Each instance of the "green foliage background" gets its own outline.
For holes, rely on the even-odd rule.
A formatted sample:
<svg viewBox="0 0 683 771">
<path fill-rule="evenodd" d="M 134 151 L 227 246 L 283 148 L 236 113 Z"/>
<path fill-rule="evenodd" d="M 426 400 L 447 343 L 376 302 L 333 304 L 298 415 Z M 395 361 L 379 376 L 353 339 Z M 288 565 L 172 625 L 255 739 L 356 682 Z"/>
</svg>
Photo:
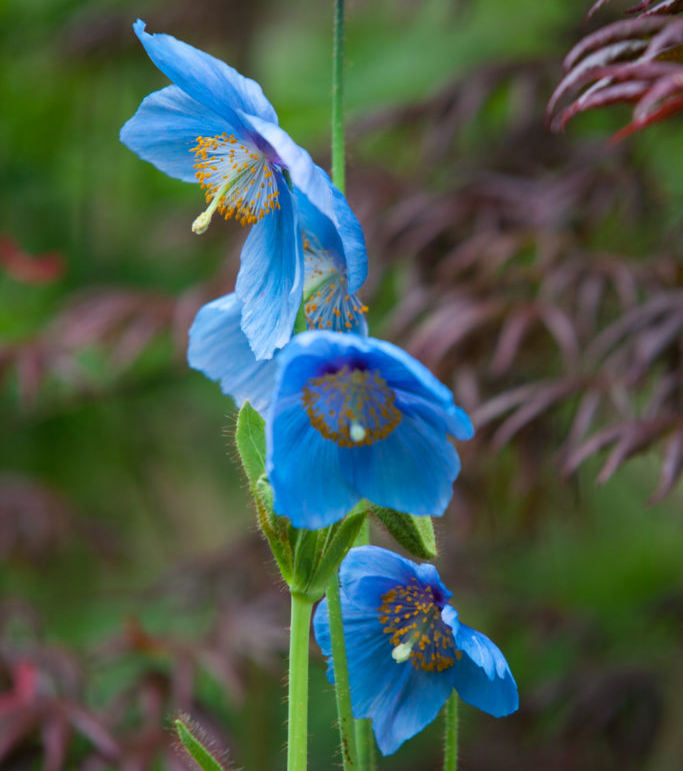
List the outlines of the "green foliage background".
<svg viewBox="0 0 683 771">
<path fill-rule="evenodd" d="M 191 4 L 102 0 L 6 0 L 0 6 L 0 231 L 31 255 L 57 251 L 66 259 L 64 275 L 47 284 L 24 283 L 0 268 L 0 343 L 21 346 L 44 330 L 85 291 L 114 287 L 177 296 L 213 278 L 214 296 L 229 289 L 237 267 L 242 233 L 236 224 L 218 222 L 199 240 L 189 226 L 203 204 L 197 189 L 166 177 L 118 143 L 118 130 L 146 94 L 167 84 L 136 41 L 129 24 L 141 15 L 153 31 L 167 31 L 221 57 L 260 82 L 290 134 L 325 166 L 329 107 L 331 8 L 316 1 Z M 74 509 L 77 522 L 65 539 L 29 558 L 20 548 L 5 550 L 0 575 L 2 598 L 28 600 L 39 613 L 46 642 L 75 650 L 88 672 L 87 703 L 102 706 L 151 664 L 142 652 L 104 664 L 91 652 L 122 631 L 128 617 L 136 616 L 150 633 L 192 641 L 202 636 L 214 612 L 210 598 L 188 603 L 148 587 L 170 584 L 173 570 L 219 556 L 223 547 L 255 529 L 230 437 L 236 419 L 230 401 L 183 362 L 183 344 L 166 331 L 127 367 L 117 366 L 101 345 L 86 346 L 77 356 L 81 374 L 78 385 L 51 371 L 31 399 L 24 398 L 16 370 L 6 367 L 0 401 L 0 474 L 29 478 L 58 492 Z M 488 486 L 480 495 L 487 513 L 465 537 L 445 518 L 437 528 L 447 546 L 438 562 L 455 577 L 455 601 L 465 622 L 490 633 L 506 653 L 519 682 L 523 711 L 513 730 L 463 709 L 465 758 L 471 746 L 472 768 L 488 767 L 477 747 L 488 741 L 509 745 L 511 730 L 523 751 L 572 740 L 556 728 L 567 716 L 553 707 L 527 714 L 524 709 L 577 677 L 587 687 L 610 668 L 649 672 L 661 686 L 664 715 L 644 766 L 625 758 L 623 768 L 676 771 L 682 762 L 683 669 L 680 614 L 661 610 L 683 601 L 683 501 L 680 490 L 657 507 L 644 507 L 656 473 L 656 458 L 645 456 L 620 471 L 604 488 L 596 488 L 590 467 L 571 483 L 555 479 L 551 468 L 538 469 L 547 482 L 539 523 L 528 529 L 523 521 L 525 502 L 515 495 L 516 460 L 509 451 L 487 461 Z M 585 4 L 548 0 L 474 0 L 460 4 L 439 0 L 411 3 L 358 1 L 349 5 L 347 102 L 350 123 L 387 106 L 407 103 L 434 93 L 457 74 L 494 60 L 550 57 L 559 61 L 573 41 Z M 278 670 L 251 663 L 246 700 L 238 704 L 203 675 L 197 684 L 203 698 L 226 723 L 238 765 L 261 770 L 283 766 L 284 708 Z M 656 179 L 662 229 L 680 226 L 683 160 L 679 121 L 630 139 L 644 168 Z M 312 769 L 327 768 L 334 741 L 332 696 L 318 661 L 312 681 Z M 351 129 L 350 178 L 369 160 L 381 166 L 411 170 L 411 148 L 392 136 L 368 146 Z M 439 745 L 438 726 L 381 767 L 420 768 L 425 749 Z M 616 123 L 613 114 L 587 117 L 572 130 L 606 138 Z M 491 108 L 471 147 L 500 131 L 506 118 Z M 610 757 L 603 730 L 589 735 L 598 748 L 583 769 L 597 768 L 595 757 Z M 629 249 L 647 249 L 659 232 L 629 233 Z M 10 618 L 4 632 L 6 642 L 20 646 L 24 630 Z M 96 525 L 111 549 L 97 549 L 85 534 Z M 621 248 L 619 228 L 605 225 L 604 239 L 613 248 Z M 253 568 L 277 581 L 274 569 L 263 557 Z M 370 323 L 382 331 L 382 300 Z M 532 618 L 546 617 L 542 636 Z M 162 658 L 153 664 L 163 670 L 173 664 Z"/>
</svg>

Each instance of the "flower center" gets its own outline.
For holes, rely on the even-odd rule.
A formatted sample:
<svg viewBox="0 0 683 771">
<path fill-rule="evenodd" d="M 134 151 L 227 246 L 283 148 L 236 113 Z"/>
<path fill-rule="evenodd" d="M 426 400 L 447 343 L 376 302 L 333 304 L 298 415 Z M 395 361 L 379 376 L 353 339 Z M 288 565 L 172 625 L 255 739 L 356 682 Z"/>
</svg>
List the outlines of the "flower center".
<svg viewBox="0 0 683 771">
<path fill-rule="evenodd" d="M 302 402 L 311 423 L 322 435 L 343 447 L 369 445 L 389 435 L 400 422 L 402 418 L 400 411 L 394 407 L 395 395 L 377 371 L 361 370 L 345 364 L 339 371 L 309 379 L 302 391 Z"/>
<path fill-rule="evenodd" d="M 422 586 L 414 577 L 409 586 L 399 585 L 382 596 L 382 604 L 379 608 L 379 619 L 385 634 L 391 635 L 392 656 L 397 663 L 402 663 L 410 659 L 413 666 L 428 672 L 441 672 L 453 666 L 456 659 L 463 655 L 455 647 L 455 642 L 451 628 L 442 620 L 441 611 L 435 600 L 432 588 Z"/>
<path fill-rule="evenodd" d="M 200 185 L 205 191 L 208 208 L 194 220 L 192 228 L 195 233 L 202 234 L 207 228 L 216 209 L 226 218 L 235 217 L 242 225 L 253 224 L 280 206 L 277 200 L 278 192 L 271 166 L 265 155 L 257 149 L 238 142 L 234 135 L 223 134 L 210 137 L 197 137 L 197 144 L 192 150 L 196 157 L 194 165 L 195 175 Z"/>
<path fill-rule="evenodd" d="M 308 329 L 330 329 L 336 332 L 349 332 L 364 329 L 363 316 L 368 310 L 355 294 L 350 294 L 348 290 L 345 266 L 340 266 L 328 251 L 319 247 L 314 239 L 310 239 L 304 233 L 304 310 L 306 317 L 306 325 Z"/>
</svg>

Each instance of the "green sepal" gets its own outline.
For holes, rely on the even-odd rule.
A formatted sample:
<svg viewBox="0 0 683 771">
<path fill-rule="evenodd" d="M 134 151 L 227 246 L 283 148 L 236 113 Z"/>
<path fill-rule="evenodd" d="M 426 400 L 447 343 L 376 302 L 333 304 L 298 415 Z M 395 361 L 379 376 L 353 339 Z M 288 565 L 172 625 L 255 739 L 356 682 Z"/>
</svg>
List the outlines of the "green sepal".
<svg viewBox="0 0 683 771">
<path fill-rule="evenodd" d="M 235 439 L 243 467 L 252 487 L 256 484 L 265 471 L 266 448 L 265 433 L 265 421 L 247 400 L 239 411 L 236 428 Z"/>
<path fill-rule="evenodd" d="M 380 521 L 396 541 L 402 547 L 412 555 L 425 560 L 434 559 L 437 555 L 436 542 L 432 519 L 428 516 L 416 516 L 386 508 L 372 506 L 371 511 Z"/>
<path fill-rule="evenodd" d="M 291 526 L 286 518 L 276 515 L 273 510 L 273 495 L 271 486 L 266 477 L 263 473 L 256 484 L 251 487 L 256 506 L 259 527 L 267 539 L 274 557 L 277 563 L 283 578 L 289 585 L 292 581 L 294 560 L 290 534 Z"/>
<path fill-rule="evenodd" d="M 297 334 L 307 330 L 308 328 L 305 311 L 305 299 L 298 308 L 297 314 L 295 318 L 294 327 L 294 334 Z"/>
<path fill-rule="evenodd" d="M 203 771 L 226 771 L 227 767 L 214 756 L 218 754 L 215 750 L 209 749 L 206 745 L 208 743 L 201 729 L 184 715 L 175 719 L 174 724 L 177 732 L 178 738 L 184 749 Z"/>
<path fill-rule="evenodd" d="M 368 506 L 367 502 L 362 501 L 340 521 L 324 529 L 316 531 L 304 530 L 294 530 L 296 542 L 294 561 L 294 575 L 291 587 L 292 591 L 305 596 L 313 601 L 319 600 L 324 595 L 330 580 L 349 550 L 353 545 L 366 519 Z"/>
</svg>

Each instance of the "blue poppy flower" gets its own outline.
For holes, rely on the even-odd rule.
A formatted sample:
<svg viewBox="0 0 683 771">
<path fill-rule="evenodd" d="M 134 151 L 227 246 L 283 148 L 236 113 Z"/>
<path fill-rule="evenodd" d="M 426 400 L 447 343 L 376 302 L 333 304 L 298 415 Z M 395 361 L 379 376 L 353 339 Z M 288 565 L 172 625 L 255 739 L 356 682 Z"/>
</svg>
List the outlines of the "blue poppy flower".
<svg viewBox="0 0 683 771">
<path fill-rule="evenodd" d="M 300 195 L 334 224 L 342 238 L 347 256 L 364 253 L 362 231 L 343 196 L 334 187 L 323 170 L 279 127 L 276 113 L 256 82 L 244 77 L 223 62 L 168 35 L 146 33 L 144 21 L 138 20 L 133 27 L 154 64 L 175 83 L 145 97 L 135 115 L 121 129 L 121 140 L 138 155 L 171 176 L 202 186 L 209 207 L 193 223 L 194 232 L 204 233 L 215 211 L 253 227 L 243 247 L 235 292 L 242 304 L 241 326 L 256 357 L 265 359 L 287 342 L 302 298 L 304 277 L 303 254 L 295 195 Z M 353 294 L 364 280 L 361 258 L 354 271 L 349 271 L 349 287 Z"/>
<path fill-rule="evenodd" d="M 295 527 L 319 529 L 339 520 L 363 497 L 378 505 L 418 515 L 442 515 L 452 495 L 452 484 L 460 469 L 459 457 L 447 436 L 463 440 L 473 437 L 473 426 L 465 412 L 454 405 L 451 393 L 423 365 L 396 346 L 379 340 L 332 332 L 307 331 L 296 336 L 279 356 L 276 383 L 266 420 L 267 470 L 274 494 L 274 508 L 277 514 L 289 517 Z"/>
<path fill-rule="evenodd" d="M 308 328 L 321 328 L 367 335 L 367 325 L 363 314 L 366 310 L 356 295 L 350 292 L 349 285 L 364 279 L 366 264 L 364 246 L 355 249 L 347 261 L 343 240 L 331 221 L 308 202 L 303 195 L 297 194 L 304 253 L 304 314 Z M 242 303 L 234 292 L 202 306 L 189 332 L 188 362 L 192 367 L 201 371 L 210 379 L 220 381 L 222 392 L 233 397 L 239 407 L 246 399 L 258 411 L 263 413 L 268 406 L 275 383 L 277 350 L 271 358 L 261 360 L 256 358 L 241 327 Z"/>
<path fill-rule="evenodd" d="M 434 565 L 416 563 L 385 549 L 373 546 L 353 548 L 342 563 L 340 570 L 341 599 L 353 713 L 356 718 L 370 718 L 381 754 L 388 755 L 434 720 L 454 689 L 464 701 L 496 717 L 508 715 L 518 708 L 517 687 L 507 662 L 498 647 L 483 634 L 461 623 L 456 610 L 448 602 L 452 593 L 444 586 Z M 314 622 L 315 637 L 328 661 L 328 680 L 334 682 L 327 601 L 323 600 L 315 611 Z"/>
</svg>

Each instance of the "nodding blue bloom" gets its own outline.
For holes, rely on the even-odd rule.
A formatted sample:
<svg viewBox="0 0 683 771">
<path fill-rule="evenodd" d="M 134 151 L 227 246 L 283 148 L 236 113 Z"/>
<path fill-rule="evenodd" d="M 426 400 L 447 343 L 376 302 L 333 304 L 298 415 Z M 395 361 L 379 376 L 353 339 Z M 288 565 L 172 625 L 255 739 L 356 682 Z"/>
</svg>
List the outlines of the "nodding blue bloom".
<svg viewBox="0 0 683 771">
<path fill-rule="evenodd" d="M 388 550 L 371 545 L 351 549 L 340 568 L 341 600 L 353 711 L 355 718 L 371 718 L 375 735 L 381 754 L 388 755 L 434 720 L 454 689 L 464 701 L 496 717 L 508 715 L 518 708 L 517 687 L 507 662 L 498 647 L 483 634 L 461 623 L 456 610 L 448 602 L 452 594 L 443 584 L 435 567 L 429 564 L 417 564 Z M 328 661 L 328 680 L 334 682 L 327 600 L 323 600 L 315 611 L 314 622 L 315 637 Z"/>
<path fill-rule="evenodd" d="M 379 340 L 332 332 L 310 331 L 297 335 L 278 357 L 277 381 L 266 419 L 267 471 L 273 490 L 275 512 L 290 518 L 294 527 L 317 529 L 339 520 L 363 497 L 378 505 L 418 515 L 442 515 L 452 495 L 452 484 L 460 469 L 459 457 L 447 436 L 466 440 L 473 436 L 472 424 L 464 411 L 454 405 L 452 394 L 423 365 L 396 346 Z"/>
<path fill-rule="evenodd" d="M 208 206 L 192 225 L 196 233 L 205 232 L 215 211 L 252 227 L 242 251 L 236 293 L 242 304 L 241 326 L 256 357 L 265 358 L 287 343 L 303 295 L 304 258 L 296 196 L 300 197 L 330 220 L 343 242 L 347 260 L 355 266 L 348 271 L 349 291 L 354 294 L 365 279 L 365 250 L 361 228 L 341 193 L 334 187 L 323 170 L 279 127 L 276 113 L 256 82 L 244 77 L 223 62 L 168 35 L 146 33 L 144 21 L 138 20 L 133 27 L 154 64 L 175 83 L 145 97 L 135 115 L 121 129 L 121 140 L 138 155 L 171 176 L 202 186 Z"/>
<path fill-rule="evenodd" d="M 239 407 L 246 399 L 259 412 L 266 412 L 275 383 L 277 350 L 270 359 L 256 359 L 241 328 L 242 304 L 234 292 L 209 303 L 200 309 L 189 332 L 188 363 L 211 379 L 219 381 L 223 392 L 233 397 Z M 367 335 L 367 326 L 363 315 L 366 309 L 355 294 L 350 293 L 349 285 L 360 277 L 352 272 L 363 275 L 365 262 L 347 261 L 341 237 L 331 221 L 308 202 L 302 194 L 296 195 L 302 229 L 305 274 L 304 289 L 305 302 L 304 311 L 307 328 L 322 328 Z"/>
</svg>

